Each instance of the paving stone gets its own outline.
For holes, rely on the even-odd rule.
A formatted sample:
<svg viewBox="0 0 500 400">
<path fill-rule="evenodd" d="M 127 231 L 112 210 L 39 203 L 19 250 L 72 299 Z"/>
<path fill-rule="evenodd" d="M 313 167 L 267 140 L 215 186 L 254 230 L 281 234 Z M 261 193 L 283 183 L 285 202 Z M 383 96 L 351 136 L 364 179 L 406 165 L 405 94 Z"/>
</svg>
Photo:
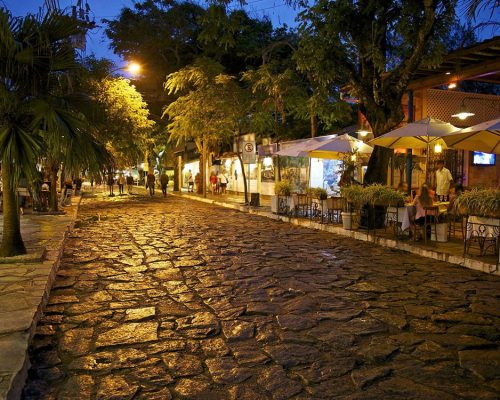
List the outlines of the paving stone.
<svg viewBox="0 0 500 400">
<path fill-rule="evenodd" d="M 253 337 L 255 332 L 255 327 L 253 323 L 242 321 L 223 321 L 222 324 L 222 329 L 224 334 L 229 341 L 236 341 L 241 340 L 248 339 Z"/>
<path fill-rule="evenodd" d="M 138 321 L 142 320 L 149 319 L 155 316 L 156 310 L 155 312 L 155 307 L 146 307 L 142 308 L 132 309 L 127 309 L 125 312 L 125 321 Z"/>
<path fill-rule="evenodd" d="M 166 353 L 162 355 L 162 359 L 166 366 L 171 372 L 175 376 L 190 376 L 197 375 L 203 372 L 203 367 L 201 362 L 199 358 L 193 355 L 176 353 Z"/>
<path fill-rule="evenodd" d="M 279 366 L 274 366 L 265 368 L 258 379 L 258 383 L 267 390 L 271 394 L 273 399 L 278 400 L 283 400 L 288 399 L 302 391 L 302 385 L 292 379 L 288 378 L 284 370 Z"/>
<path fill-rule="evenodd" d="M 351 372 L 351 377 L 355 385 L 359 388 L 364 388 L 378 380 L 379 380 L 387 376 L 391 373 L 391 369 L 386 367 L 375 367 L 377 368 L 363 369 L 358 369 Z"/>
<path fill-rule="evenodd" d="M 77 376 L 72 376 L 66 381 L 58 395 L 58 399 L 65 400 L 73 400 L 75 399 L 88 400 L 92 399 L 92 392 L 94 384 L 94 380 L 92 376 L 88 375 L 75 375 Z"/>
<path fill-rule="evenodd" d="M 205 360 L 205 361 L 211 376 L 215 383 L 222 384 L 229 384 L 231 385 L 240 383 L 252 376 L 252 372 L 248 369 L 239 367 L 237 363 L 230 357 L 221 357 Z"/>
<path fill-rule="evenodd" d="M 99 334 L 96 341 L 96 347 L 102 347 L 125 344 L 142 343 L 158 340 L 157 329 L 159 325 L 155 322 L 145 322 L 141 323 L 125 323 L 115 328 L 103 333 Z"/>
<path fill-rule="evenodd" d="M 138 385 L 130 385 L 122 376 L 117 375 L 113 376 L 107 376 L 103 377 L 98 387 L 97 391 L 97 395 L 96 399 L 101 400 L 129 400 L 133 398 L 139 389 Z"/>
<path fill-rule="evenodd" d="M 499 378 L 500 374 L 499 372 L 500 364 L 500 350 L 491 350 L 464 350 L 459 352 L 459 356 L 460 364 L 462 367 L 467 369 L 482 379 L 487 380 Z"/>
<path fill-rule="evenodd" d="M 210 384 L 206 378 L 182 378 L 177 381 L 174 388 L 175 392 L 186 398 L 190 399 L 199 398 L 203 398 L 203 393 L 207 391 L 210 387 Z"/>
<path fill-rule="evenodd" d="M 101 214 L 101 221 L 76 228 L 68 239 L 52 295 L 30 353 L 32 367 L 25 390 L 25 399 L 48 400 L 98 398 L 242 400 L 289 399 L 301 400 L 438 399 L 494 399 L 499 389 L 497 346 L 500 336 L 498 278 L 412 255 L 366 243 L 176 197 L 154 198 L 119 196 L 113 198 L 99 197 L 84 200 L 79 212 L 82 222 Z M 11 296 L 2 310 L 19 305 L 19 298 Z M 0 367 L 0 387 L 8 379 Z M 12 268 L 9 277 L 26 272 Z M 4 345 L 0 359 L 11 354 Z M 0 270 L 0 289 L 5 284 Z"/>
</svg>

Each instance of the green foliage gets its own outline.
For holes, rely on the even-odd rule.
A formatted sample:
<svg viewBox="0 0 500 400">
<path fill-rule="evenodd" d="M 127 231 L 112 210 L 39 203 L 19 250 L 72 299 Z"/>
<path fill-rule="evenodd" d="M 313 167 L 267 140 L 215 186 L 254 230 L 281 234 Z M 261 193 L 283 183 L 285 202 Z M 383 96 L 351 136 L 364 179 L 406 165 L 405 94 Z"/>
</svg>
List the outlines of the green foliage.
<svg viewBox="0 0 500 400">
<path fill-rule="evenodd" d="M 292 192 L 293 188 L 293 186 L 291 182 L 287 180 L 281 180 L 275 184 L 275 194 L 281 196 L 290 196 Z"/>
<path fill-rule="evenodd" d="M 130 82 L 129 80 L 121 77 L 114 78 L 109 76 L 103 79 L 88 79 L 87 87 L 98 106 L 97 112 L 99 115 L 96 119 L 96 135 L 114 157 L 118 167 L 123 167 L 136 164 L 137 160 L 146 152 L 150 143 L 150 134 L 156 124 L 149 117 L 147 105 L 143 100 L 142 96 Z"/>
<path fill-rule="evenodd" d="M 500 216 L 500 189 L 483 189 L 475 188 L 471 190 L 464 192 L 457 197 L 453 204 L 458 213 L 462 215 L 472 215 L 499 218 Z"/>
<path fill-rule="evenodd" d="M 328 196 L 327 192 L 324 188 L 316 187 L 318 188 L 313 188 L 311 192 L 311 196 L 316 199 L 321 200 L 326 200 Z"/>
<path fill-rule="evenodd" d="M 202 148 L 202 142 L 205 141 L 210 145 L 226 141 L 231 137 L 244 130 L 247 125 L 247 113 L 249 105 L 246 97 L 233 76 L 224 73 L 221 65 L 207 58 L 197 60 L 194 64 L 169 75 L 165 84 L 165 89 L 171 94 L 180 95 L 177 99 L 166 107 L 163 116 L 169 118 L 168 130 L 170 135 L 170 140 L 179 142 L 194 140 L 200 152 Z"/>
<path fill-rule="evenodd" d="M 363 188 L 364 196 L 366 202 L 372 205 L 389 206 L 400 206 L 404 204 L 405 198 L 404 193 L 398 191 L 381 184 L 373 184 L 367 186 Z"/>
<path fill-rule="evenodd" d="M 347 185 L 349 186 L 344 186 L 340 188 L 340 190 L 342 197 L 346 198 L 347 202 L 351 204 L 355 208 L 357 209 L 363 206 L 366 202 L 365 193 L 361 185 Z"/>
</svg>

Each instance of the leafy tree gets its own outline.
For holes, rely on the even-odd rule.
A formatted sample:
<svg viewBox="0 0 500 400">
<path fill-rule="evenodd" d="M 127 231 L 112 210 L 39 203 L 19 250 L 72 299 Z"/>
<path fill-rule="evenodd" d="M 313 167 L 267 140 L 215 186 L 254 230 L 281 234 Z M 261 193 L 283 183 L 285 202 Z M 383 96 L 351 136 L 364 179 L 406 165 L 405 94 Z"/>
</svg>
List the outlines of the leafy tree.
<svg viewBox="0 0 500 400">
<path fill-rule="evenodd" d="M 454 17 L 455 0 L 392 1 L 370 0 L 356 1 L 343 0 L 335 1 L 319 0 L 310 5 L 304 4 L 305 10 L 300 16 L 302 22 L 300 27 L 301 41 L 296 57 L 300 70 L 313 74 L 317 82 L 325 85 L 336 84 L 347 84 L 350 92 L 360 100 L 360 109 L 369 122 L 376 137 L 387 132 L 399 124 L 404 116 L 401 104 L 401 100 L 415 71 L 421 66 L 437 64 L 445 50 L 440 39 L 446 35 Z M 391 151 L 377 146 L 371 156 L 365 181 L 386 183 L 388 163 Z"/>
<path fill-rule="evenodd" d="M 45 143 L 50 147 L 51 143 L 55 145 L 63 140 L 61 133 L 66 129 L 76 130 L 72 111 L 62 100 L 60 82 L 67 78 L 69 71 L 76 69 L 75 54 L 70 42 L 72 36 L 81 32 L 76 21 L 56 12 L 51 12 L 39 17 L 29 15 L 23 18 L 13 18 L 7 10 L 0 8 L 0 88 L 0 154 L 2 158 L 3 204 L 3 236 L 0 248 L 0 256 L 11 256 L 27 252 L 21 236 L 19 213 L 17 202 L 16 188 L 19 177 L 23 174 L 30 180 L 35 176 L 35 165 Z"/>
<path fill-rule="evenodd" d="M 194 64 L 169 75 L 164 87 L 171 94 L 180 94 L 177 99 L 166 107 L 164 115 L 169 117 L 168 129 L 171 141 L 194 141 L 200 155 L 200 161 L 203 191 L 206 197 L 206 175 L 205 166 L 209 149 L 213 148 L 221 142 L 227 141 L 239 134 L 248 126 L 248 111 L 250 105 L 235 77 L 224 73 L 222 65 L 208 58 L 197 59 Z"/>
<path fill-rule="evenodd" d="M 117 20 L 104 20 L 108 27 L 105 32 L 110 39 L 113 51 L 128 60 L 136 60 L 145 66 L 140 84 L 142 88 L 156 96 L 161 96 L 161 89 L 165 76 L 191 63 L 201 52 L 197 39 L 201 31 L 199 19 L 205 12 L 203 8 L 191 2 L 182 2 L 167 0 L 145 0 L 134 4 L 133 8 L 123 8 Z"/>
<path fill-rule="evenodd" d="M 106 146 L 108 150 L 113 156 L 117 167 L 122 168 L 131 165 L 135 165 L 140 157 L 148 149 L 149 141 L 149 135 L 155 123 L 150 119 L 147 105 L 143 100 L 142 95 L 131 85 L 129 80 L 121 77 L 107 77 L 103 79 L 92 80 L 88 83 L 90 92 L 101 109 L 101 120 L 97 127 L 97 136 Z"/>
</svg>

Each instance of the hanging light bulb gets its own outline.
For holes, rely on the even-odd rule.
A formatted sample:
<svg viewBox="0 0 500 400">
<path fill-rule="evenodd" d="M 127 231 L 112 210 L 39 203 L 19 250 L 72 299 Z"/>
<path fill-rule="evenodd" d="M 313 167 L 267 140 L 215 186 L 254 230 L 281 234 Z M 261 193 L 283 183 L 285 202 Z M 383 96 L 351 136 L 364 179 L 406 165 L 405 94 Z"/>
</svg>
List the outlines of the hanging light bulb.
<svg viewBox="0 0 500 400">
<path fill-rule="evenodd" d="M 434 147 L 434 152 L 437 153 L 441 153 L 443 149 L 442 148 L 441 144 L 437 143 L 436 143 Z"/>
<path fill-rule="evenodd" d="M 459 112 L 455 114 L 452 115 L 452 117 L 455 117 L 461 119 L 459 120 L 464 120 L 469 117 L 474 115 L 476 114 L 469 111 L 468 111 L 464 101 L 463 100 L 460 106 L 459 111 Z"/>
<path fill-rule="evenodd" d="M 350 158 L 351 161 L 355 162 L 357 157 L 356 158 L 356 154 L 352 154 Z"/>
</svg>

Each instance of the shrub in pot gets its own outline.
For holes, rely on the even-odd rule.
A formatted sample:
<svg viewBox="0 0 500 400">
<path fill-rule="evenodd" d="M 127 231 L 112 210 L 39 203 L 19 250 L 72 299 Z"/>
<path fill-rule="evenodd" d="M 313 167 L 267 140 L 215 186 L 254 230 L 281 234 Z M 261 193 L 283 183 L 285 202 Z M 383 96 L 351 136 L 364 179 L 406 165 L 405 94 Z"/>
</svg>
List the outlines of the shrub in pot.
<svg viewBox="0 0 500 400">
<path fill-rule="evenodd" d="M 500 218 L 500 189 L 481 189 L 475 188 L 471 190 L 464 192 L 454 200 L 453 206 L 459 215 L 472 215 L 493 218 Z"/>
</svg>

